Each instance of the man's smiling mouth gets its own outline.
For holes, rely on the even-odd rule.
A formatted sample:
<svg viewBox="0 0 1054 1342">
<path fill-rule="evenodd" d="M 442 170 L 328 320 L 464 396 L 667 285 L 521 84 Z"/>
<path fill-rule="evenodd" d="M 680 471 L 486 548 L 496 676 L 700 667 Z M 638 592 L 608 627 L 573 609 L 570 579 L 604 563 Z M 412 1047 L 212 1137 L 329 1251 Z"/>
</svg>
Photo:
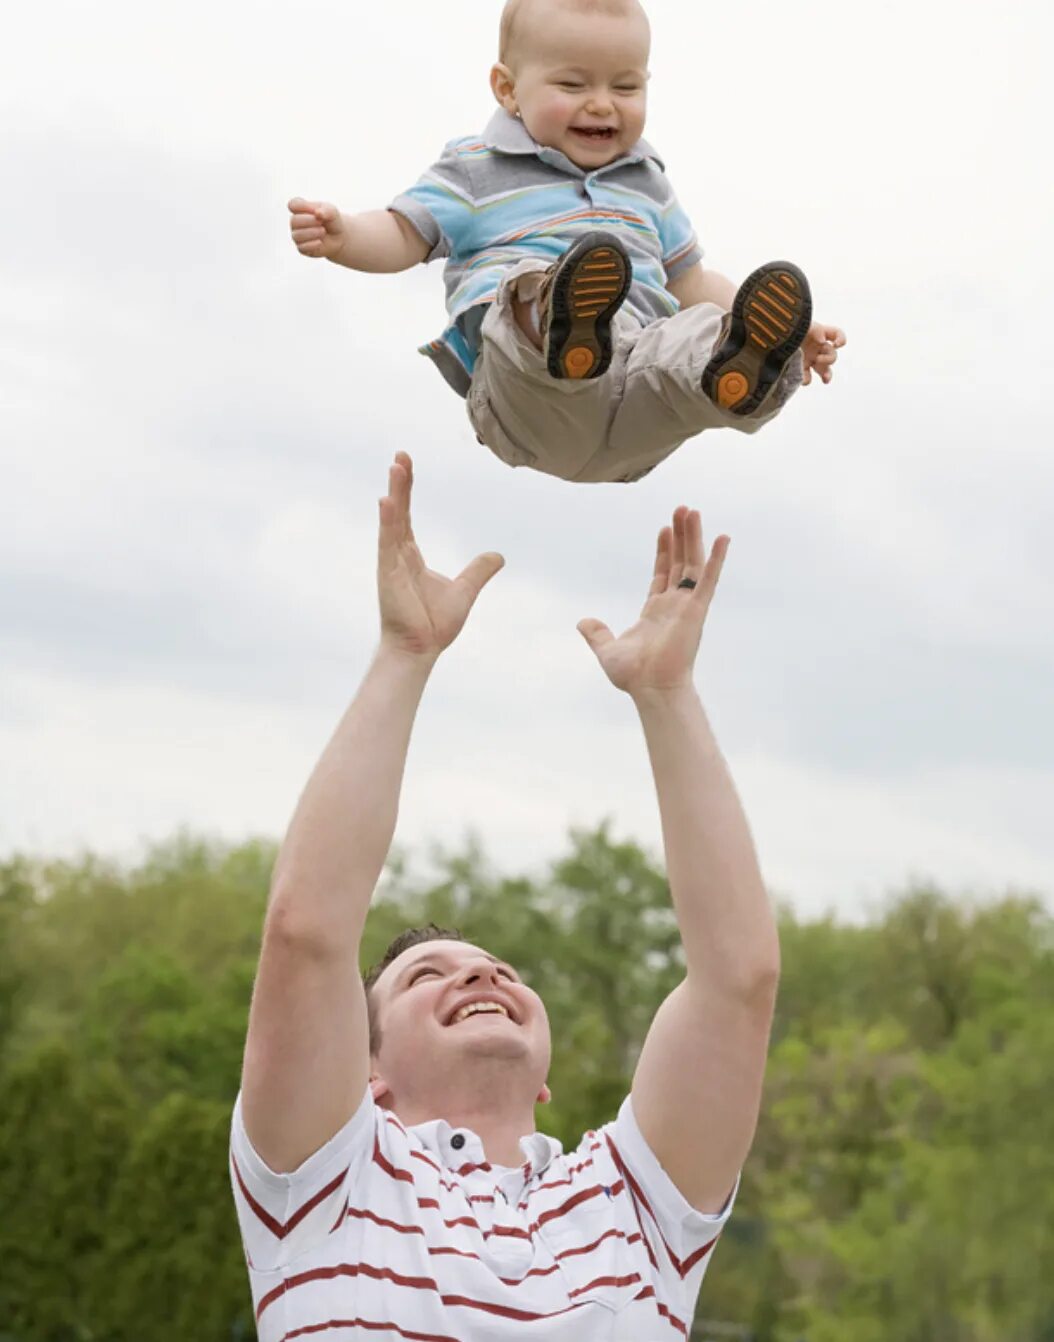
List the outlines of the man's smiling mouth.
<svg viewBox="0 0 1054 1342">
<path fill-rule="evenodd" d="M 478 1001 L 466 1005 L 456 1012 L 449 1022 L 450 1025 L 455 1025 L 467 1019 L 471 1016 L 483 1014 L 497 1014 L 507 1019 L 511 1019 L 509 1011 L 502 1005 L 493 1001 Z"/>
<path fill-rule="evenodd" d="M 470 1001 L 464 1002 L 447 1020 L 447 1025 L 458 1025 L 472 1016 L 500 1016 L 516 1025 L 521 1024 L 513 1014 L 512 1008 L 506 1007 L 505 1002 L 499 1002 L 495 997 L 476 997 Z"/>
</svg>

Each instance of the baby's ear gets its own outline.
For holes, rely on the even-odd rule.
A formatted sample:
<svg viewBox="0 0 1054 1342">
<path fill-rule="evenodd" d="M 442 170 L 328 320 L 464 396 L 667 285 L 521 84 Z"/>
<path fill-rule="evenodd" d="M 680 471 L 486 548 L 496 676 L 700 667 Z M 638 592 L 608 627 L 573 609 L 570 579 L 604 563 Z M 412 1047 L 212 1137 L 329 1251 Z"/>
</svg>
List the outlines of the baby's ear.
<svg viewBox="0 0 1054 1342">
<path fill-rule="evenodd" d="M 515 94 L 515 81 L 511 70 L 504 64 L 499 62 L 492 67 L 490 78 L 491 89 L 497 102 L 511 115 L 517 115 L 518 109 Z"/>
</svg>

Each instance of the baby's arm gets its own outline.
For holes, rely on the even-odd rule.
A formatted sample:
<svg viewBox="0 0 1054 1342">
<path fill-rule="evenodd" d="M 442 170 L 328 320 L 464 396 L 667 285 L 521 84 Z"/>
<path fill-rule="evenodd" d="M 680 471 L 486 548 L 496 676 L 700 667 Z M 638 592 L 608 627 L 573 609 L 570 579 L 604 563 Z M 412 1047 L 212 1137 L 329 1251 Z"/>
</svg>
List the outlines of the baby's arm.
<svg viewBox="0 0 1054 1342">
<path fill-rule="evenodd" d="M 679 273 L 667 283 L 667 289 L 678 301 L 683 309 L 706 302 L 713 303 L 727 311 L 731 310 L 737 287 L 728 278 L 716 271 L 704 268 L 700 261 Z"/>
<path fill-rule="evenodd" d="M 372 211 L 355 215 L 342 214 L 333 204 L 309 201 L 298 197 L 288 202 L 292 239 L 302 255 L 327 259 L 359 271 L 391 273 L 406 270 L 425 260 L 432 248 L 405 217 L 388 210 Z"/>
</svg>

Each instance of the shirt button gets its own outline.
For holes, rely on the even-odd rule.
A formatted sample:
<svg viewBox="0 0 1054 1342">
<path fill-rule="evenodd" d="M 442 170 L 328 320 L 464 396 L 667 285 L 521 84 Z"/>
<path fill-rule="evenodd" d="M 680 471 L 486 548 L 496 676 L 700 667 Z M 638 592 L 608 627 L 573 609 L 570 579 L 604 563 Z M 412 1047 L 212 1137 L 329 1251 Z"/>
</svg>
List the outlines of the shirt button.
<svg viewBox="0 0 1054 1342">
<path fill-rule="evenodd" d="M 451 1137 L 451 1145 L 454 1150 L 460 1151 L 465 1145 L 466 1138 L 462 1133 L 458 1132 Z"/>
</svg>

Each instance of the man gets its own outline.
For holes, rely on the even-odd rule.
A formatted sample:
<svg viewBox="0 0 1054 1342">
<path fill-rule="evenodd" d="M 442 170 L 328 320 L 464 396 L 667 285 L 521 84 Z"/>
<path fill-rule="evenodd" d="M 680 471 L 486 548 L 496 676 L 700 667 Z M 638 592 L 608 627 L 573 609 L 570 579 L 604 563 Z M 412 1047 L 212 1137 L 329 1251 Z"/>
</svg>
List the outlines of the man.
<svg viewBox="0 0 1054 1342">
<path fill-rule="evenodd" d="M 638 623 L 619 637 L 595 619 L 578 625 L 610 681 L 633 698 L 647 742 L 660 806 L 670 887 L 684 946 L 686 975 L 655 1015 L 619 1117 L 586 1137 L 573 1154 L 534 1129 L 534 1103 L 546 1100 L 551 1038 L 543 1004 L 514 971 L 477 946 L 429 931 L 402 938 L 365 991 L 356 965 L 370 898 L 390 847 L 413 718 L 432 668 L 461 629 L 481 589 L 503 566 L 500 555 L 481 554 L 454 581 L 426 569 L 410 525 L 412 463 L 398 453 L 380 507 L 378 582 L 382 632 L 377 656 L 304 791 L 276 863 L 232 1135 L 232 1175 L 262 1342 L 308 1337 L 413 1339 L 424 1342 L 685 1338 L 710 1252 L 730 1212 L 739 1170 L 753 1140 L 778 974 L 778 939 L 742 809 L 692 683 L 694 660 L 729 542 L 722 536 L 705 555 L 698 513 L 680 507 L 661 531 L 650 592 Z"/>
</svg>

